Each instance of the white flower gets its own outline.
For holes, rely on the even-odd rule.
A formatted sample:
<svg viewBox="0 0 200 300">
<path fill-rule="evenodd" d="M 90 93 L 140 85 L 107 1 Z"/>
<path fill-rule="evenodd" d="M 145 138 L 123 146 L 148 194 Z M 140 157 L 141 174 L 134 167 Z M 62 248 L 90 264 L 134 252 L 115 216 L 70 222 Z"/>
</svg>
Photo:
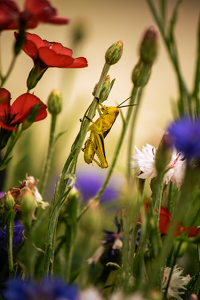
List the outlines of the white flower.
<svg viewBox="0 0 200 300">
<path fill-rule="evenodd" d="M 176 265 L 175 264 L 173 271 L 168 289 L 167 294 L 168 297 L 173 297 L 179 300 L 183 300 L 182 299 L 179 295 L 180 294 L 184 294 L 184 292 L 183 291 L 179 291 L 181 288 L 183 290 L 187 289 L 183 286 L 187 285 L 191 278 L 182 276 L 181 275 L 183 271 L 184 270 L 180 268 Z M 166 267 L 164 271 L 163 282 L 162 287 L 162 291 L 164 292 L 167 285 L 168 280 L 171 269 L 172 268 Z"/>
<path fill-rule="evenodd" d="M 24 184 L 24 188 L 23 186 L 22 191 L 26 189 L 30 190 L 32 194 L 34 197 L 36 203 L 36 207 L 42 207 L 40 208 L 45 209 L 49 204 L 48 202 L 44 202 L 43 199 L 36 186 L 37 186 L 38 182 L 38 179 L 35 179 L 34 177 L 27 174 L 26 175 L 26 180 L 24 181 L 22 185 Z"/>
<path fill-rule="evenodd" d="M 144 145 L 142 148 L 142 153 L 135 145 L 135 149 L 137 153 L 137 154 L 133 156 L 133 161 L 131 164 L 133 169 L 135 169 L 136 175 L 139 175 L 138 178 L 144 179 L 156 177 L 157 173 L 155 165 L 155 154 L 156 150 L 155 147 L 152 146 L 148 144 L 146 144 L 146 148 Z M 140 172 L 143 172 L 141 175 Z"/>
<path fill-rule="evenodd" d="M 96 289 L 92 287 L 88 288 L 80 292 L 80 300 L 104 300 L 104 299 Z"/>
<path fill-rule="evenodd" d="M 135 172 L 138 177 L 142 179 L 153 178 L 157 176 L 157 172 L 155 164 L 155 159 L 156 151 L 155 147 L 152 146 L 146 143 L 146 147 L 142 146 L 142 153 L 135 145 L 135 147 L 137 154 L 132 157 L 133 158 L 133 162 L 131 162 L 132 168 L 135 169 Z M 172 183 L 177 185 L 178 189 L 180 189 L 182 183 L 184 178 L 186 165 L 186 160 L 181 160 L 183 159 L 183 155 L 174 148 L 173 147 L 172 157 L 170 162 L 166 168 L 166 169 L 170 168 L 169 171 L 165 174 L 164 179 L 164 184 L 168 184 L 170 180 Z"/>
</svg>

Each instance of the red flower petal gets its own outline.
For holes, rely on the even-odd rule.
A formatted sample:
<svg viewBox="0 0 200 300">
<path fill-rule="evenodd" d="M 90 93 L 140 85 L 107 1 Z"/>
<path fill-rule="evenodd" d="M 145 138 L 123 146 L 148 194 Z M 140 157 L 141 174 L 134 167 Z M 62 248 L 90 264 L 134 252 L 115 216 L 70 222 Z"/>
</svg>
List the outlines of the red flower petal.
<svg viewBox="0 0 200 300">
<path fill-rule="evenodd" d="M 50 67 L 62 67 L 69 66 L 73 63 L 74 59 L 70 56 L 59 54 L 55 52 L 51 49 L 44 47 L 43 47 L 38 50 L 38 51 L 40 59 L 42 60 L 44 64 Z"/>
<path fill-rule="evenodd" d="M 11 96 L 9 91 L 4 88 L 3 87 L 0 91 L 0 115 L 1 117 L 5 117 L 5 114 L 8 114 L 10 110 L 10 104 Z"/>
<path fill-rule="evenodd" d="M 16 127 L 7 125 L 3 122 L 5 121 L 3 119 L 2 121 L 0 117 L 0 126 L 5 129 L 8 130 L 12 130 L 13 131 L 17 129 Z"/>
<path fill-rule="evenodd" d="M 194 237 L 198 235 L 199 233 L 199 229 L 193 226 L 191 227 L 187 226 L 189 227 L 182 227 L 177 230 L 175 236 L 178 236 L 186 232 L 190 227 L 189 233 L 188 231 L 187 237 Z"/>
<path fill-rule="evenodd" d="M 72 64 L 66 68 L 83 68 L 88 66 L 88 64 L 87 60 L 83 57 L 77 57 L 79 58 L 75 58 Z M 66 66 L 62 66 L 63 68 Z"/>
<path fill-rule="evenodd" d="M 171 215 L 168 209 L 163 207 L 162 206 L 160 210 L 159 223 L 159 230 L 161 234 L 167 234 L 167 232 L 169 228 L 171 221 Z"/>
<path fill-rule="evenodd" d="M 49 1 L 45 0 L 26 0 L 25 5 L 26 10 L 34 17 L 31 17 L 35 20 L 43 22 L 53 23 L 62 24 L 66 24 L 70 21 L 68 20 L 70 19 L 57 17 L 57 10 L 51 5 Z"/>
<path fill-rule="evenodd" d="M 11 29 L 15 28 L 14 29 L 18 27 L 18 20 L 20 11 L 19 8 L 15 2 L 11 0 L 1 0 L 0 3 L 0 30 Z"/>
<path fill-rule="evenodd" d="M 11 107 L 11 115 L 12 117 L 15 116 L 13 121 L 12 124 L 19 124 L 23 122 L 24 120 L 28 115 L 33 107 L 38 103 L 42 104 L 41 105 L 41 107 L 36 117 L 35 121 L 38 121 L 44 119 L 47 115 L 46 110 L 47 106 L 37 97 L 34 95 L 26 93 L 27 94 L 23 94 L 16 99 Z"/>
</svg>

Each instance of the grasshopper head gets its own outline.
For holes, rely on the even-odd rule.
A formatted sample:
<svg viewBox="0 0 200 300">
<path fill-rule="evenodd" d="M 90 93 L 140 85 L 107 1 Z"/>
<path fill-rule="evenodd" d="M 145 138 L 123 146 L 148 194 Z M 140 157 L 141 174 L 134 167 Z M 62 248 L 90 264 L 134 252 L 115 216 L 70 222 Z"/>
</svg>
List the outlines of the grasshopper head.
<svg viewBox="0 0 200 300">
<path fill-rule="evenodd" d="M 107 114 L 114 117 L 114 119 L 118 116 L 119 112 L 119 109 L 117 107 L 113 107 L 109 106 L 111 107 L 105 107 L 105 110 Z"/>
</svg>

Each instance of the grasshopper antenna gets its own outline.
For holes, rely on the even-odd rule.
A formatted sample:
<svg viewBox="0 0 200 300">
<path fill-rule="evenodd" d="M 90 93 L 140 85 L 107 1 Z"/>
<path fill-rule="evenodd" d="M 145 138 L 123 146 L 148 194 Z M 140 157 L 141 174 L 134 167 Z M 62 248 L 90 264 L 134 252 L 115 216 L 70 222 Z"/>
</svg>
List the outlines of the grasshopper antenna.
<svg viewBox="0 0 200 300">
<path fill-rule="evenodd" d="M 131 105 L 117 106 L 117 108 L 122 108 L 131 106 L 135 106 L 139 104 L 131 104 Z"/>
<path fill-rule="evenodd" d="M 130 97 L 126 99 L 121 103 L 117 106 L 117 108 L 121 108 L 119 107 L 125 102 L 131 98 L 132 97 Z"/>
</svg>

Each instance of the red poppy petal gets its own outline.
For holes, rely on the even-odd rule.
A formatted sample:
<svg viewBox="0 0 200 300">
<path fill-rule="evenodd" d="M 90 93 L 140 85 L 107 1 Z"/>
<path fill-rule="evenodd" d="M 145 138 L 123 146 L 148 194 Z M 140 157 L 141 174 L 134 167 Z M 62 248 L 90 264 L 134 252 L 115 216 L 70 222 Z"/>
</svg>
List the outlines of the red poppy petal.
<svg viewBox="0 0 200 300">
<path fill-rule="evenodd" d="M 161 234 L 167 234 L 170 224 L 170 219 L 167 215 L 161 214 L 160 213 L 159 224 L 159 230 Z"/>
<path fill-rule="evenodd" d="M 161 207 L 160 210 L 160 214 L 165 215 L 169 218 L 170 222 L 171 220 L 171 215 L 170 211 L 166 208 L 165 207 Z"/>
<path fill-rule="evenodd" d="M 68 48 L 63 46 L 62 44 L 54 42 L 50 43 L 52 44 L 52 48 L 51 49 L 58 54 L 62 54 L 68 56 L 72 56 L 73 52 L 72 50 Z"/>
<path fill-rule="evenodd" d="M 1 127 L 7 130 L 12 130 L 13 131 L 17 129 L 16 127 L 6 125 L 3 121 L 0 120 L 0 127 Z"/>
<path fill-rule="evenodd" d="M 83 68 L 88 66 L 88 64 L 87 60 L 83 57 L 77 57 L 79 58 L 75 58 L 73 62 L 70 66 L 66 67 L 68 66 L 65 67 L 70 68 Z M 61 66 L 64 68 L 65 66 Z"/>
<path fill-rule="evenodd" d="M 51 49 L 45 48 L 47 47 L 43 47 L 38 50 L 38 51 L 40 59 L 48 66 L 51 67 L 63 67 L 63 65 L 65 65 L 67 66 L 72 64 L 74 59 L 72 57 L 56 53 Z"/>
<path fill-rule="evenodd" d="M 37 114 L 36 121 L 38 121 L 42 119 L 40 117 L 44 118 L 47 117 L 43 115 L 44 106 L 46 110 L 46 105 L 41 102 L 39 98 L 34 95 L 26 93 L 20 96 L 16 99 L 11 107 L 11 117 L 14 117 L 13 124 L 19 124 L 23 122 L 23 121 L 27 116 L 33 107 L 34 106 L 38 103 L 41 103 L 41 107 L 42 115 L 41 117 L 38 111 L 39 116 L 39 118 Z"/>
<path fill-rule="evenodd" d="M 59 17 L 52 17 L 48 18 L 48 22 L 46 19 L 46 22 L 56 24 L 68 24 L 70 20 L 69 18 Z"/>
<path fill-rule="evenodd" d="M 27 10 L 32 14 L 34 19 L 39 21 L 51 23 L 63 24 L 67 24 L 69 21 L 69 19 L 65 18 L 56 17 L 57 13 L 57 10 L 51 5 L 49 1 L 45 0 L 41 1 L 42 0 L 26 0 L 25 5 L 26 10 Z"/>
<path fill-rule="evenodd" d="M 190 237 L 194 237 L 198 235 L 199 233 L 199 232 L 198 228 L 197 228 L 193 226 L 192 227 L 191 226 L 187 236 Z M 190 227 L 185 227 L 181 228 L 180 233 L 181 231 L 181 234 L 186 232 L 189 228 Z"/>
<path fill-rule="evenodd" d="M 0 89 L 0 116 L 2 117 L 6 115 L 4 114 L 8 114 L 10 110 L 10 105 L 11 95 L 9 91 L 4 88 Z"/>
</svg>

